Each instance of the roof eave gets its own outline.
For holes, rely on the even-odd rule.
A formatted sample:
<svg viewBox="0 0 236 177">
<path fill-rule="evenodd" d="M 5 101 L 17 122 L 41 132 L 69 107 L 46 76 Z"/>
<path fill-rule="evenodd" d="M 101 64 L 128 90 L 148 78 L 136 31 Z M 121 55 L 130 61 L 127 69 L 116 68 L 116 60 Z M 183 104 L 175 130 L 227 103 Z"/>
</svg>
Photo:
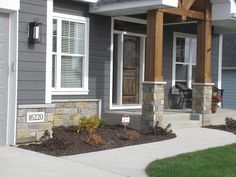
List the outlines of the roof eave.
<svg viewBox="0 0 236 177">
<path fill-rule="evenodd" d="M 90 12 L 93 13 L 104 15 L 114 16 L 117 15 L 130 15 L 135 14 L 146 13 L 148 9 L 149 10 L 158 8 L 177 7 L 178 5 L 178 0 L 171 0 L 173 1 L 167 0 L 147 0 L 145 1 L 138 1 L 126 2 L 110 4 L 99 7 L 96 7 L 96 5 L 90 5 Z"/>
</svg>

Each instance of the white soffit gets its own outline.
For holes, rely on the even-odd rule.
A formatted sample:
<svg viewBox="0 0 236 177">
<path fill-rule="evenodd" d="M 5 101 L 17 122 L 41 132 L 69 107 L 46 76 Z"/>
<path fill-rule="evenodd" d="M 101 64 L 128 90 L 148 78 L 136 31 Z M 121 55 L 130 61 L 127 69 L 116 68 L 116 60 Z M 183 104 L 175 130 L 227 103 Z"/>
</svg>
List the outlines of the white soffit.
<svg viewBox="0 0 236 177">
<path fill-rule="evenodd" d="M 236 14 L 236 4 L 235 0 L 211 0 L 212 4 L 213 4 L 212 11 L 212 17 L 213 21 L 218 20 L 223 20 L 230 19 L 234 17 L 234 14 Z"/>
<path fill-rule="evenodd" d="M 93 13 L 111 16 L 124 15 L 128 15 L 146 13 L 148 9 L 149 10 L 159 8 L 173 7 L 177 7 L 178 5 L 178 0 L 145 0 L 141 1 L 132 1 L 116 3 L 106 5 L 100 6 L 102 7 L 97 7 L 95 3 L 95 5 L 90 5 L 90 12 Z"/>
<path fill-rule="evenodd" d="M 0 0 L 0 9 L 5 10 L 16 11 L 20 9 L 20 0 Z"/>
<path fill-rule="evenodd" d="M 213 24 L 216 28 L 217 33 L 223 33 L 234 32 L 236 28 L 236 4 L 235 0 L 211 0 L 213 5 L 212 10 L 212 16 Z"/>
</svg>

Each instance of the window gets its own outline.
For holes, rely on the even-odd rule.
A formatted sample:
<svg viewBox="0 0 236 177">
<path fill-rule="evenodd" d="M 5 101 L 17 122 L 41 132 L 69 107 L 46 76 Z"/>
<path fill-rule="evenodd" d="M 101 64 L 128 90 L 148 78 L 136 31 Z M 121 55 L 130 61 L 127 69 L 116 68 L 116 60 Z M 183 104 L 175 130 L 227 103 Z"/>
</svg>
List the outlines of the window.
<svg viewBox="0 0 236 177">
<path fill-rule="evenodd" d="M 88 28 L 88 19 L 83 17 L 79 17 L 62 14 L 55 13 L 53 20 L 53 30 L 52 37 L 53 41 L 52 46 L 52 82 L 53 94 L 88 94 Z"/>
<path fill-rule="evenodd" d="M 190 88 L 192 87 L 192 81 L 193 83 L 195 77 L 196 61 L 196 37 L 192 35 L 179 34 L 175 34 L 174 37 L 174 51 L 173 70 L 173 81 L 172 85 L 176 85 L 176 82 L 180 82 L 184 84 Z"/>
</svg>

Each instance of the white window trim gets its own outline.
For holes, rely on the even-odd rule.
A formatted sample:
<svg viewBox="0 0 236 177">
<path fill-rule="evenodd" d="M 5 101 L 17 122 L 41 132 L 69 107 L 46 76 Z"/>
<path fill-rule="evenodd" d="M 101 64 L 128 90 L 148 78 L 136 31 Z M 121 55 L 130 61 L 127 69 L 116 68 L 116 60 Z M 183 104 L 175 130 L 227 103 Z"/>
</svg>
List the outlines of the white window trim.
<svg viewBox="0 0 236 177">
<path fill-rule="evenodd" d="M 46 54 L 46 70 L 45 87 L 45 102 L 46 104 L 50 104 L 52 101 L 52 89 L 51 85 L 52 79 L 52 40 L 53 22 L 53 0 L 47 0 L 47 42 L 46 47 L 47 45 Z"/>
<path fill-rule="evenodd" d="M 190 38 L 196 38 L 197 36 L 193 34 L 183 33 L 178 32 L 174 32 L 173 39 L 173 52 L 172 69 L 172 86 L 175 86 L 176 80 L 176 64 L 184 64 L 181 62 L 176 62 L 176 38 L 178 37 L 187 38 L 185 37 Z M 188 77 L 187 84 L 189 88 L 192 88 L 192 68 L 190 71 L 188 68 Z M 191 59 L 190 58 L 190 62 L 185 64 L 191 65 L 190 64 L 192 65 L 193 64 Z M 191 49 L 190 51 L 190 56 L 191 54 Z M 186 82 L 187 81 L 183 80 L 184 81 Z M 177 80 L 180 81 L 182 80 Z"/>
<path fill-rule="evenodd" d="M 81 88 L 51 88 L 52 92 L 52 95 L 88 95 L 89 93 L 88 85 L 89 79 L 89 18 L 78 16 L 71 15 L 59 13 L 53 13 L 53 18 L 51 19 L 59 19 L 59 21 L 60 23 L 60 20 L 64 20 L 73 21 L 86 24 L 85 25 L 85 52 L 83 66 L 83 87 Z M 57 75 L 60 75 L 60 66 L 55 70 L 58 70 Z M 52 62 L 52 57 L 53 53 L 51 49 L 50 55 L 51 59 L 51 64 Z M 60 81 L 60 79 L 56 77 L 56 83 L 57 85 Z M 59 38 L 58 42 L 60 42 L 60 37 L 62 36 L 58 36 Z M 50 34 L 52 37 L 52 32 Z M 56 50 L 59 50 L 60 52 L 60 48 Z M 58 47 L 61 45 L 57 45 Z M 50 74 L 52 73 L 51 71 Z M 51 80 L 50 83 L 51 85 Z"/>
<path fill-rule="evenodd" d="M 110 101 L 109 108 L 110 110 L 131 109 L 141 109 L 142 107 L 142 84 L 144 80 L 145 64 L 145 41 L 146 35 L 144 34 L 135 33 L 123 31 L 114 30 L 114 20 L 118 20 L 131 22 L 141 24 L 144 22 L 140 22 L 136 20 L 133 20 L 136 18 L 124 18 L 114 17 L 110 20 L 112 20 L 111 25 L 111 44 L 110 49 L 111 53 L 110 57 L 111 62 L 110 69 Z M 118 50 L 120 50 L 120 52 L 118 52 L 120 56 L 120 58 L 118 55 L 119 60 L 118 65 L 118 69 L 119 75 L 117 80 L 118 84 L 116 85 L 120 86 L 117 89 L 117 100 L 118 104 L 116 105 L 113 104 L 113 99 L 112 101 L 113 93 L 113 58 L 114 34 L 118 34 L 121 39 L 122 42 L 123 40 L 124 35 L 129 35 L 137 37 L 140 37 L 140 87 L 140 98 L 139 103 L 141 104 L 133 104 L 135 105 L 129 104 L 122 104 L 122 84 L 123 76 L 123 50 L 121 50 L 121 48 L 123 49 L 123 42 L 121 45 Z"/>
</svg>

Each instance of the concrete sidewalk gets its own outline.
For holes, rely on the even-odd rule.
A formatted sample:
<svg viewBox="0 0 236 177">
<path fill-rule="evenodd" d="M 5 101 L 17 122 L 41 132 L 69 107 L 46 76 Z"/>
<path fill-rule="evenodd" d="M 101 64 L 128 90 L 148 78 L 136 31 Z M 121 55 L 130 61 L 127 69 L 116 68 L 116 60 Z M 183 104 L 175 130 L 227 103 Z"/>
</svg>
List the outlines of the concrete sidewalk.
<svg viewBox="0 0 236 177">
<path fill-rule="evenodd" d="M 63 157 L 58 158 L 49 156 L 12 147 L 0 147 L 0 176 L 3 177 L 55 177 L 111 177 L 146 177 L 144 170 L 149 163 L 157 159 L 161 159 L 183 153 L 210 148 L 211 147 L 221 146 L 229 144 L 236 143 L 236 136 L 230 133 L 216 130 L 197 128 L 193 128 L 189 129 L 183 129 L 176 132 L 178 136 L 176 139 L 160 142 L 116 149 L 99 152 Z"/>
</svg>

